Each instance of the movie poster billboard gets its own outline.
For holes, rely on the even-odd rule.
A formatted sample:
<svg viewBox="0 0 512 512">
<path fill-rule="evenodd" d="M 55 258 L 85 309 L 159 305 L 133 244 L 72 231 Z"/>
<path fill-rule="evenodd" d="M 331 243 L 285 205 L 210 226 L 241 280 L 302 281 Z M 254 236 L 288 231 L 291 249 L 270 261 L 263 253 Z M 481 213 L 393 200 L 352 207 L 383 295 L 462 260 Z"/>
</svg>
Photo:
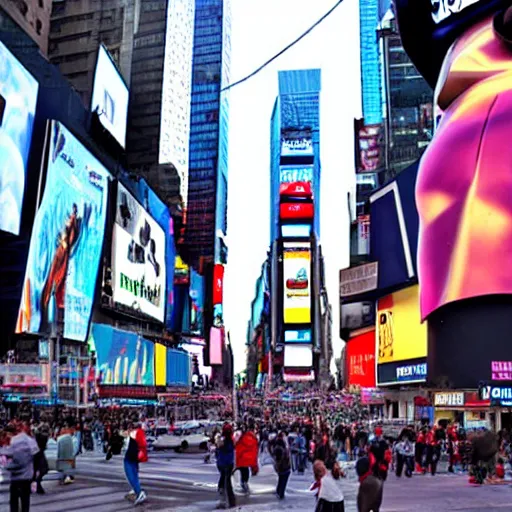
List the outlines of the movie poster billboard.
<svg viewBox="0 0 512 512">
<path fill-rule="evenodd" d="M 103 385 L 138 385 L 151 386 L 155 385 L 155 375 L 154 371 L 155 357 L 155 350 L 153 342 L 145 339 L 136 333 L 112 328 L 108 325 L 94 323 L 92 327 L 92 334 L 96 355 L 99 383 Z"/>
<path fill-rule="evenodd" d="M 164 321 L 166 292 L 165 235 L 163 230 L 120 182 L 118 186 L 116 216 L 113 233 L 112 254 L 113 292 L 114 302 L 129 308 L 136 313 L 141 313 L 162 322 Z"/>
<path fill-rule="evenodd" d="M 0 41 L 0 210 L 0 229 L 18 236 L 19 232 L 25 187 L 26 171 L 31 142 L 38 90 L 38 83 Z"/>
<path fill-rule="evenodd" d="M 47 333 L 52 323 L 58 319 L 57 312 L 62 312 L 64 323 L 63 338 L 79 341 L 86 341 L 93 301 L 105 230 L 109 174 L 105 167 L 59 122 L 52 121 L 46 185 L 41 204 L 35 218 L 31 239 L 21 303 L 16 332 Z"/>
<path fill-rule="evenodd" d="M 284 323 L 289 324 L 311 323 L 311 264 L 310 243 L 296 243 L 286 243 L 283 248 L 283 278 L 284 292 L 283 297 L 284 319 Z"/>
</svg>

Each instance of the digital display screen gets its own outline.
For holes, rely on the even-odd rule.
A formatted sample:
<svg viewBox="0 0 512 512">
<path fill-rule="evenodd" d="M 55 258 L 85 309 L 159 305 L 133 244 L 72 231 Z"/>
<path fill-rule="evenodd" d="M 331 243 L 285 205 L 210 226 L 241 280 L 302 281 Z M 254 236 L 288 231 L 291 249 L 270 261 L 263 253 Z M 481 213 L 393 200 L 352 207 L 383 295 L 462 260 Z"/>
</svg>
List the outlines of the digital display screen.
<svg viewBox="0 0 512 512">
<path fill-rule="evenodd" d="M 31 239 L 21 303 L 16 332 L 45 333 L 50 331 L 51 324 L 57 320 L 57 309 L 63 312 L 64 324 L 63 337 L 81 342 L 86 340 L 93 302 L 104 237 L 110 173 L 60 122 L 52 121 L 46 184 L 41 204 L 36 214 Z"/>
<path fill-rule="evenodd" d="M 114 301 L 130 308 L 135 312 L 143 313 L 161 322 L 164 320 L 166 297 L 166 274 L 165 253 L 166 243 L 164 231 L 120 182 L 118 186 L 116 217 L 114 226 L 112 252 L 113 288 L 113 295 Z"/>
<path fill-rule="evenodd" d="M 39 84 L 4 45 L 0 41 L 0 230 L 19 235 L 25 185 L 27 164 L 30 150 Z"/>
<path fill-rule="evenodd" d="M 288 330 L 284 332 L 284 337 L 285 343 L 312 343 L 311 329 L 304 329 L 302 330 Z"/>
<path fill-rule="evenodd" d="M 113 60 L 104 46 L 100 44 L 95 73 L 92 97 L 91 112 L 97 111 L 100 121 L 103 126 L 117 141 L 124 149 L 126 141 L 127 118 L 129 95 L 128 88 L 116 67 Z"/>
<path fill-rule="evenodd" d="M 305 224 L 282 224 L 281 227 L 281 234 L 283 238 L 309 238 L 311 233 L 311 225 Z"/>
<path fill-rule="evenodd" d="M 311 323 L 311 256 L 309 248 L 309 244 L 297 244 L 287 244 L 283 249 L 283 295 L 284 323 L 289 324 Z"/>
<path fill-rule="evenodd" d="M 284 366 L 294 368 L 307 368 L 313 366 L 313 360 L 312 345 L 285 345 L 284 352 Z"/>
</svg>

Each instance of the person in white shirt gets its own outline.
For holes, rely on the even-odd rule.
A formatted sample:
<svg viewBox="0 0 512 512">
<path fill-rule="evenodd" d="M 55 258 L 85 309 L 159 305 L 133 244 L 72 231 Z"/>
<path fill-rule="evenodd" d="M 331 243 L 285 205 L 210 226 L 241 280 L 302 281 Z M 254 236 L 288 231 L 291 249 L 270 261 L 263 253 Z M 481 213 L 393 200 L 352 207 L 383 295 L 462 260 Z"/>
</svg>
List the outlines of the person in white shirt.
<svg viewBox="0 0 512 512">
<path fill-rule="evenodd" d="M 343 477 L 345 476 L 338 463 L 339 462 L 335 462 L 331 471 L 328 471 L 321 480 L 320 485 L 320 489 L 318 495 L 318 500 L 315 512 L 344 512 L 344 496 L 341 482 Z"/>
</svg>

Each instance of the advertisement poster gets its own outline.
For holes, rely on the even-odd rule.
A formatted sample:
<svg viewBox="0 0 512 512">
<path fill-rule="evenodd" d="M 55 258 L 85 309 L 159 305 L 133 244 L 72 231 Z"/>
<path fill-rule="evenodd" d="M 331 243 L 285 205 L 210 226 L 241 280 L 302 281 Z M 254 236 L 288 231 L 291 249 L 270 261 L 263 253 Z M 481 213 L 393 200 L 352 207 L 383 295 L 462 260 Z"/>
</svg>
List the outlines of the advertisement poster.
<svg viewBox="0 0 512 512">
<path fill-rule="evenodd" d="M 166 289 L 165 238 L 164 231 L 127 190 L 120 182 L 118 187 L 116 217 L 113 235 L 112 260 L 114 301 L 128 307 L 134 311 L 151 317 L 161 322 L 164 322 Z"/>
<path fill-rule="evenodd" d="M 378 342 L 378 364 L 423 358 L 427 357 L 427 323 L 421 324 L 419 304 L 419 286 L 415 285 L 392 294 L 378 300 L 378 309 L 376 317 Z"/>
<path fill-rule="evenodd" d="M 81 342 L 86 340 L 93 302 L 98 271 L 102 250 L 105 228 L 109 173 L 97 159 L 59 122 L 52 121 L 50 150 L 45 189 L 41 204 L 35 218 L 31 239 L 23 291 L 16 332 L 45 333 L 49 331 L 58 310 L 63 312 L 64 322 L 63 337 Z"/>
<path fill-rule="evenodd" d="M 15 235 L 19 234 L 24 192 L 25 188 L 26 169 L 31 142 L 38 90 L 38 83 L 0 41 L 0 212 L 0 230 L 9 232 Z"/>
<path fill-rule="evenodd" d="M 287 246 L 283 249 L 283 267 L 284 289 L 283 299 L 284 315 L 284 322 L 287 324 L 311 323 L 311 261 L 309 243 L 299 245 Z"/>
<path fill-rule="evenodd" d="M 280 183 L 289 183 L 302 182 L 313 183 L 313 168 L 312 164 L 307 166 L 280 166 Z"/>
<path fill-rule="evenodd" d="M 113 60 L 104 46 L 100 45 L 98 55 L 93 88 L 91 110 L 92 112 L 97 111 L 100 121 L 103 126 L 117 141 L 124 149 L 126 138 L 127 118 L 129 94 L 128 88 L 116 67 Z"/>
<path fill-rule="evenodd" d="M 103 324 L 92 324 L 92 335 L 96 354 L 98 375 L 100 379 L 100 384 L 107 385 L 140 385 L 151 386 L 155 385 L 154 365 L 155 359 L 155 352 L 153 343 L 132 332 L 122 331 Z"/>
<path fill-rule="evenodd" d="M 313 363 L 313 354 L 311 345 L 294 345 L 286 344 L 284 350 L 284 366 L 288 368 L 308 368 L 312 367 Z"/>
<path fill-rule="evenodd" d="M 360 335 L 350 338 L 346 346 L 346 354 L 348 382 L 347 385 L 361 386 L 367 388 L 374 388 L 376 384 L 375 357 L 375 331 L 373 330 Z"/>
<path fill-rule="evenodd" d="M 167 383 L 167 377 L 166 373 L 167 365 L 167 347 L 164 345 L 155 342 L 155 386 L 165 386 Z"/>
</svg>

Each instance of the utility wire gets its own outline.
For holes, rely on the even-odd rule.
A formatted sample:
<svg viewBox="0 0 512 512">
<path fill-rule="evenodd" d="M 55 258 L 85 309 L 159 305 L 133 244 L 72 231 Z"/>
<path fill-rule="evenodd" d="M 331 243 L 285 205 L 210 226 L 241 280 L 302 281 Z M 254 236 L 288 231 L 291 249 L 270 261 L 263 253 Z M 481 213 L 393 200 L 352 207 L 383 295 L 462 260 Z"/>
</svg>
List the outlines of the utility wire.
<svg viewBox="0 0 512 512">
<path fill-rule="evenodd" d="M 310 27 L 298 37 L 279 52 L 272 57 L 248 75 L 241 79 L 235 82 L 224 87 L 220 92 L 224 92 L 248 80 L 257 74 L 291 48 L 305 37 L 312 31 L 337 9 L 344 0 L 338 0 L 334 6 L 319 19 Z"/>
</svg>

